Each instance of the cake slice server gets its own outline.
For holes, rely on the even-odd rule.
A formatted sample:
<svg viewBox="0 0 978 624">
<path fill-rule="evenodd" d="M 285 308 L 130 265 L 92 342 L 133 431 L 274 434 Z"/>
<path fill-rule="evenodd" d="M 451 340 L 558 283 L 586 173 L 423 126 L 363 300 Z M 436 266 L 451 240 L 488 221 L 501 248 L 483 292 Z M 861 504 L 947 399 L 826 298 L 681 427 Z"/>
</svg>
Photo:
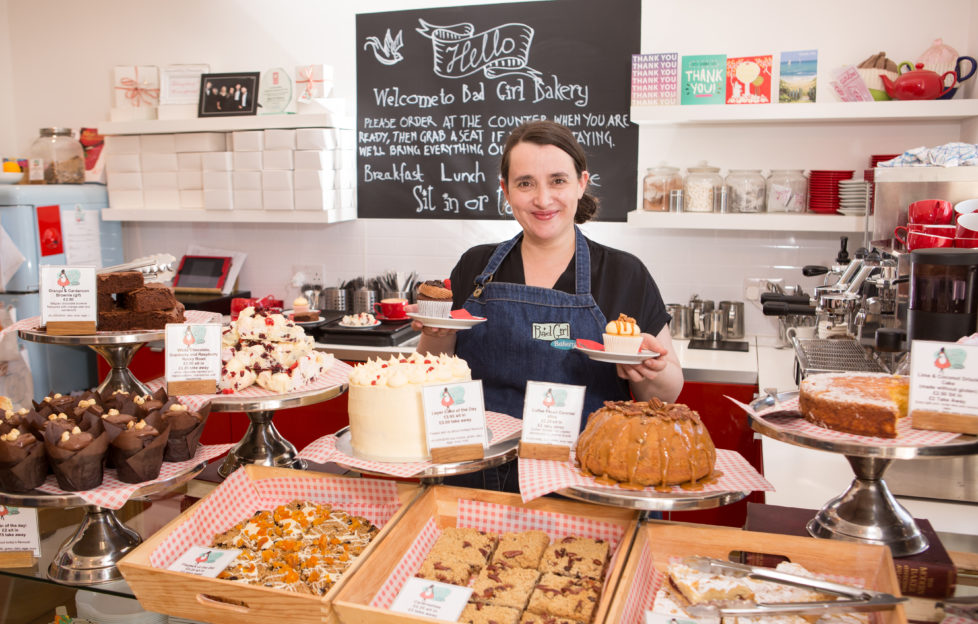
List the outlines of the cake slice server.
<svg viewBox="0 0 978 624">
<path fill-rule="evenodd" d="M 841 596 L 839 600 L 775 603 L 755 603 L 751 601 L 724 601 L 711 604 L 690 605 L 684 609 L 693 617 L 730 617 L 775 614 L 819 614 L 832 612 L 889 610 L 908 599 L 885 593 L 819 579 L 781 572 L 773 569 L 736 563 L 707 557 L 690 557 L 683 560 L 684 564 L 700 572 L 741 577 L 748 576 L 756 579 L 765 580 Z"/>
</svg>

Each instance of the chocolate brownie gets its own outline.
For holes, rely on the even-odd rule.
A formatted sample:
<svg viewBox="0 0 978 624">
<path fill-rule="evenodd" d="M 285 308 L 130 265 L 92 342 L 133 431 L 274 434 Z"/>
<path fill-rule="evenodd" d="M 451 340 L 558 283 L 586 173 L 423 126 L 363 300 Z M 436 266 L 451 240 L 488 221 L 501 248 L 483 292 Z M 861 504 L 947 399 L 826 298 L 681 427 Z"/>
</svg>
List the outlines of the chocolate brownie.
<svg viewBox="0 0 978 624">
<path fill-rule="evenodd" d="M 536 614 L 528 612 L 524 612 L 518 624 L 586 624 L 577 620 L 547 615 Z"/>
<path fill-rule="evenodd" d="M 564 576 L 585 577 L 600 581 L 602 579 L 609 551 L 608 543 L 600 540 L 574 537 L 566 537 L 551 544 L 547 549 L 544 555 L 539 568 L 541 572 L 550 572 Z"/>
<path fill-rule="evenodd" d="M 516 533 L 505 533 L 501 535 L 493 559 L 493 563 L 501 561 L 520 567 L 534 569 L 538 567 L 542 556 L 549 543 L 549 538 L 547 534 L 541 531 L 531 531 Z"/>
<path fill-rule="evenodd" d="M 112 294 L 97 292 L 97 312 L 110 311 L 116 309 L 116 302 Z"/>
<path fill-rule="evenodd" d="M 311 310 L 307 312 L 293 312 L 293 320 L 299 322 L 310 322 L 319 320 L 320 316 L 319 311 Z"/>
<path fill-rule="evenodd" d="M 589 622 L 600 597 L 601 583 L 590 579 L 565 577 L 546 572 L 537 583 L 531 596 L 527 610 L 533 613 L 567 618 L 583 622 Z"/>
<path fill-rule="evenodd" d="M 468 624 L 518 624 L 520 613 L 518 610 L 507 607 L 478 603 L 468 603 L 464 609 L 458 622 Z"/>
<path fill-rule="evenodd" d="M 185 321 L 183 304 L 179 304 L 171 310 L 160 310 L 144 312 L 134 312 L 130 310 L 120 309 L 98 314 L 98 331 L 122 331 L 138 329 L 163 329 L 167 323 L 181 323 Z"/>
<path fill-rule="evenodd" d="M 103 273 L 97 275 L 97 293 L 114 294 L 129 292 L 137 289 L 143 286 L 143 274 L 138 271 L 120 271 L 118 272 Z"/>
<path fill-rule="evenodd" d="M 120 294 L 118 298 L 120 307 L 132 310 L 136 312 L 144 312 L 160 310 L 169 310 L 177 306 L 177 301 L 171 289 L 164 284 L 156 283 L 147 283 L 142 287 L 132 291 Z"/>
<path fill-rule="evenodd" d="M 509 607 L 521 610 L 525 607 L 539 575 L 538 571 L 519 567 L 501 562 L 489 565 L 481 571 L 475 581 L 470 601 Z"/>
</svg>

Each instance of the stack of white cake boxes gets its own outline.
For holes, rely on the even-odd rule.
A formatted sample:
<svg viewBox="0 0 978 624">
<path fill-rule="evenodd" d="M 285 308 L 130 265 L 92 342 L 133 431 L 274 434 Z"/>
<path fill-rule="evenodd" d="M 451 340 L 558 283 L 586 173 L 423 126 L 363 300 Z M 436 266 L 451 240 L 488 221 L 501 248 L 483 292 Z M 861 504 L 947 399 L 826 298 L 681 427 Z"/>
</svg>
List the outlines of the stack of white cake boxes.
<svg viewBox="0 0 978 624">
<path fill-rule="evenodd" d="M 329 211 L 336 216 L 328 221 L 346 220 L 356 216 L 356 196 L 355 131 L 351 129 L 325 128 L 299 128 L 244 131 L 106 136 L 106 172 L 110 208 L 114 209 L 271 211 L 276 210 Z"/>
</svg>

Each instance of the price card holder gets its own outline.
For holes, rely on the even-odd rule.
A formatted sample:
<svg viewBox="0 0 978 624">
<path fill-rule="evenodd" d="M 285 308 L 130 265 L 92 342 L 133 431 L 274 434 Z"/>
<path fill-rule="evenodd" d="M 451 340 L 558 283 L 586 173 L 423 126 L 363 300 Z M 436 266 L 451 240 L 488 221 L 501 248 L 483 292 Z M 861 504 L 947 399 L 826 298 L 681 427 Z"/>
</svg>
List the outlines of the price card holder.
<svg viewBox="0 0 978 624">
<path fill-rule="evenodd" d="M 472 381 L 425 385 L 422 389 L 422 401 L 426 425 L 426 438 L 433 464 L 443 464 L 482 459 L 488 442 L 481 380 Z"/>
<path fill-rule="evenodd" d="M 35 558 L 41 557 L 40 546 L 40 539 L 37 510 L 33 508 L 11 507 L 0 505 L 0 568 L 17 568 L 33 566 Z"/>
<path fill-rule="evenodd" d="M 242 551 L 235 549 L 224 550 L 199 546 L 193 546 L 172 563 L 168 569 L 174 571 L 182 572 L 199 576 L 214 578 L 234 561 Z"/>
<path fill-rule="evenodd" d="M 165 330 L 165 375 L 168 395 L 215 394 L 221 372 L 221 325 L 213 323 L 205 324 L 167 324 Z"/>
<path fill-rule="evenodd" d="M 911 351 L 909 413 L 913 428 L 954 432 L 969 434 L 978 434 L 978 346 L 934 341 L 913 340 Z"/>
<path fill-rule="evenodd" d="M 568 461 L 570 457 L 570 450 L 576 441 L 579 432 L 585 392 L 585 387 L 544 382 L 528 381 L 526 387 L 521 440 L 519 448 L 519 456 L 523 458 Z"/>
<path fill-rule="evenodd" d="M 41 312 L 41 323 L 46 329 L 46 333 L 53 335 L 90 335 L 96 333 L 97 305 L 95 267 L 46 266 L 40 266 Z"/>
</svg>

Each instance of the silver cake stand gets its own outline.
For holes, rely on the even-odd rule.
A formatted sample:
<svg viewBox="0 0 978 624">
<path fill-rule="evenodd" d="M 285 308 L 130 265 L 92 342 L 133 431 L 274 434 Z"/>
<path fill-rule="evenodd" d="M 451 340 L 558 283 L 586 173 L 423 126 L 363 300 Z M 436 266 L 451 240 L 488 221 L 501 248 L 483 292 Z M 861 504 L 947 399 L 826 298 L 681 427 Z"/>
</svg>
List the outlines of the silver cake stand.
<svg viewBox="0 0 978 624">
<path fill-rule="evenodd" d="M 47 574 L 52 580 L 69 585 L 85 586 L 110 582 L 123 578 L 115 564 L 143 540 L 138 533 L 127 527 L 116 517 L 114 510 L 90 504 L 77 494 L 51 494 L 35 490 L 24 494 L 0 493 L 0 504 L 19 507 L 48 508 L 84 507 L 85 516 L 71 537 L 61 545 L 48 568 Z M 206 462 L 199 462 L 184 472 L 161 481 L 152 482 L 135 490 L 129 500 L 146 499 L 174 488 L 190 480 L 204 469 Z"/>
<path fill-rule="evenodd" d="M 707 509 L 723 506 L 737 502 L 749 495 L 748 491 L 700 492 L 693 490 L 678 492 L 652 492 L 611 487 L 589 486 L 574 485 L 557 491 L 558 494 L 581 501 L 650 512 L 657 511 L 683 511 Z M 650 518 L 648 513 L 642 513 L 643 520 Z"/>
<path fill-rule="evenodd" d="M 510 437 L 498 441 L 486 448 L 483 458 L 479 459 L 442 464 L 434 464 L 406 478 L 418 479 L 425 484 L 437 484 L 442 482 L 445 477 L 470 473 L 501 465 L 516 457 L 521 434 L 517 433 Z M 336 432 L 336 449 L 348 457 L 355 457 L 351 442 L 349 427 L 345 427 Z M 340 458 L 332 461 L 349 470 L 364 474 L 375 476 L 392 476 L 388 473 L 368 471 L 345 462 Z"/>
<path fill-rule="evenodd" d="M 163 340 L 165 336 L 164 330 L 143 330 L 112 332 L 100 332 L 88 335 L 51 335 L 36 329 L 21 329 L 17 332 L 21 339 L 37 343 L 70 346 L 88 346 L 102 357 L 111 368 L 109 372 L 96 389 L 99 392 L 125 391 L 131 394 L 150 394 L 149 390 L 131 373 L 128 367 L 135 353 L 147 342 Z"/>
<path fill-rule="evenodd" d="M 315 404 L 340 396 L 349 388 L 347 383 L 320 389 L 284 395 L 271 395 L 263 397 L 237 397 L 233 395 L 217 395 L 210 400 L 211 412 L 245 412 L 249 419 L 249 426 L 243 437 L 230 451 L 217 472 L 224 479 L 242 465 L 249 464 L 306 469 L 306 462 L 299 457 L 295 446 L 283 437 L 274 426 L 272 422 L 275 411 Z"/>
<path fill-rule="evenodd" d="M 830 440 L 798 432 L 787 432 L 774 426 L 763 418 L 747 415 L 753 429 L 773 439 L 811 449 L 844 454 L 856 477 L 844 493 L 828 502 L 807 525 L 808 532 L 815 537 L 830 538 L 889 546 L 895 558 L 921 553 L 929 547 L 929 543 L 917 526 L 909 512 L 895 499 L 882 477 L 892 461 L 969 455 L 978 453 L 978 436 L 962 435 L 948 443 L 937 445 L 906 444 L 891 446 L 874 445 L 870 440 L 866 442 Z M 779 393 L 772 398 L 779 402 L 796 398 L 798 391 Z M 751 405 L 757 410 L 771 404 L 772 395 L 757 400 Z"/>
</svg>

